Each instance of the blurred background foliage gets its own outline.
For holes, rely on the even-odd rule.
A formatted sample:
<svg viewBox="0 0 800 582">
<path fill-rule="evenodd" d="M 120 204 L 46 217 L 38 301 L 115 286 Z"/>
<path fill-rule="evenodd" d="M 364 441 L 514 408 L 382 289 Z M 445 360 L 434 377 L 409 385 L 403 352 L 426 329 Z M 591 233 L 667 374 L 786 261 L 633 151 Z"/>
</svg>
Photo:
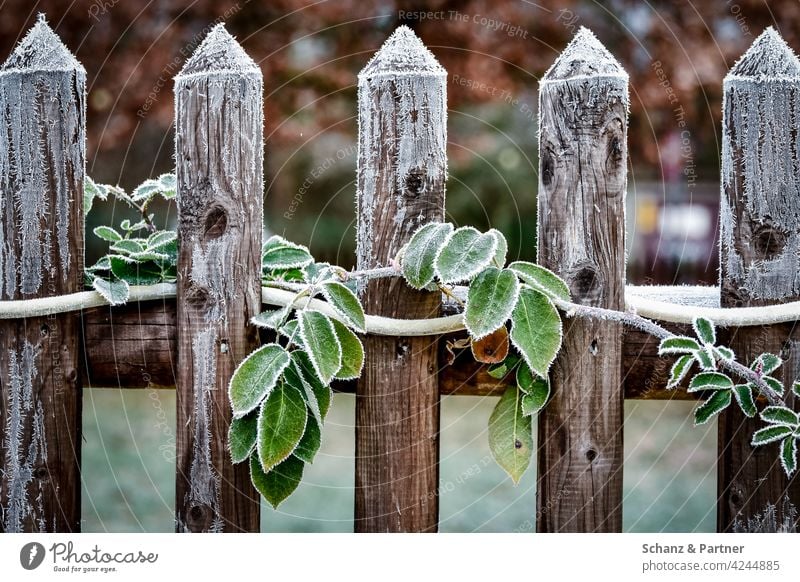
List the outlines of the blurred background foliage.
<svg viewBox="0 0 800 582">
<path fill-rule="evenodd" d="M 317 2 L 294 0 L 0 0 L 0 55 L 7 55 L 41 11 L 88 71 L 88 174 L 98 181 L 130 188 L 173 168 L 172 79 L 214 23 L 224 22 L 262 69 L 265 81 L 265 185 L 267 229 L 310 246 L 317 257 L 349 267 L 353 262 L 356 147 L 356 75 L 399 23 L 412 27 L 448 71 L 449 139 L 448 218 L 457 223 L 500 228 L 509 239 L 511 258 L 534 258 L 537 173 L 536 112 L 538 80 L 581 25 L 592 29 L 630 74 L 629 282 L 715 282 L 721 88 L 724 74 L 767 25 L 775 26 L 791 46 L 800 47 L 800 4 L 795 0 L 720 0 L 715 2 L 615 0 L 324 0 Z M 84 410 L 84 517 L 86 530 L 169 531 L 172 527 L 174 456 L 174 394 L 170 391 L 103 390 L 86 390 Z M 713 531 L 715 427 L 679 430 L 689 423 L 687 403 L 626 403 L 625 528 L 640 531 Z M 442 529 L 446 531 L 527 531 L 535 508 L 533 468 L 516 489 L 487 458 L 485 427 L 493 399 L 446 397 L 442 409 Z M 323 453 L 299 491 L 279 512 L 265 511 L 264 528 L 271 531 L 350 531 L 352 511 L 353 398 L 338 394 Z M 90 214 L 87 227 L 128 217 L 125 209 L 101 204 Z M 103 251 L 99 240 L 87 235 L 87 263 Z M 164 226 L 174 219 L 175 208 L 160 208 Z"/>
</svg>

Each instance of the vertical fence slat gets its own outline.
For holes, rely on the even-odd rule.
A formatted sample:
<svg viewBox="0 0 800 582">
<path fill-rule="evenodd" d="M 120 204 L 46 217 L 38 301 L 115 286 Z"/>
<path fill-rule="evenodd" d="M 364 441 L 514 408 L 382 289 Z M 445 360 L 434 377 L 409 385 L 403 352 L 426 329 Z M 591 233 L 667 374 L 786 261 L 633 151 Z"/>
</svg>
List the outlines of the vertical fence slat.
<svg viewBox="0 0 800 582">
<path fill-rule="evenodd" d="M 179 241 L 177 307 L 178 348 L 176 524 L 177 531 L 259 531 L 259 496 L 251 485 L 247 464 L 232 465 L 226 443 L 231 414 L 227 393 L 228 381 L 239 362 L 258 345 L 257 331 L 247 322 L 260 311 L 260 252 L 262 236 L 263 202 L 263 87 L 261 71 L 220 24 L 211 31 L 176 78 L 176 166 L 178 189 L 178 227 Z"/>
<path fill-rule="evenodd" d="M 800 300 L 800 132 L 800 62 L 776 32 L 768 28 L 731 70 L 724 82 L 721 222 L 721 302 L 723 307 L 760 306 Z M 764 425 L 760 420 L 746 418 L 734 404 L 719 417 L 718 503 L 718 530 L 733 531 L 738 520 L 746 530 L 748 520 L 763 512 L 769 502 L 780 509 L 785 494 L 800 507 L 800 479 L 788 481 L 778 460 L 777 444 L 753 448 L 750 443 L 753 432 Z M 749 365 L 759 353 L 768 352 L 780 355 L 785 362 L 775 375 L 790 386 L 800 370 L 800 332 L 794 324 L 732 329 L 725 336 L 741 361 Z"/>
<path fill-rule="evenodd" d="M 538 202 L 538 262 L 566 279 L 576 303 L 616 309 L 624 308 L 625 262 L 625 232 L 624 213 L 627 161 L 628 77 L 620 65 L 587 28 L 582 28 L 541 81 L 539 123 L 540 168 Z M 553 399 L 539 417 L 537 527 L 542 532 L 571 531 L 620 531 L 622 511 L 622 432 L 623 388 L 621 380 L 621 325 L 613 323 L 569 318 L 564 323 L 564 342 L 551 374 Z"/>
<path fill-rule="evenodd" d="M 414 232 L 423 223 L 443 220 L 446 173 L 446 72 L 410 29 L 400 26 L 359 75 L 358 242 L 358 269 L 388 265 Z M 438 518 L 438 452 L 439 412 L 437 343 L 429 338 L 410 338 L 367 336 L 365 340 L 366 367 L 357 387 L 356 414 L 356 465 L 355 530 L 362 532 L 409 532 L 436 531 Z M 409 318 L 434 317 L 440 311 L 441 294 L 413 291 L 398 279 L 371 281 L 362 292 L 366 312 L 392 317 Z"/>
<path fill-rule="evenodd" d="M 83 189 L 85 158 L 85 71 L 44 20 L 42 16 L 0 69 L 0 213 L 0 296 L 5 300 L 54 296 L 79 291 L 83 285 Z M 79 314 L 72 313 L 0 322 L 0 382 L 3 386 L 0 425 L 2 432 L 2 480 L 0 500 L 0 531 L 78 531 L 80 527 L 80 504 L 81 386 L 79 378 Z"/>
</svg>

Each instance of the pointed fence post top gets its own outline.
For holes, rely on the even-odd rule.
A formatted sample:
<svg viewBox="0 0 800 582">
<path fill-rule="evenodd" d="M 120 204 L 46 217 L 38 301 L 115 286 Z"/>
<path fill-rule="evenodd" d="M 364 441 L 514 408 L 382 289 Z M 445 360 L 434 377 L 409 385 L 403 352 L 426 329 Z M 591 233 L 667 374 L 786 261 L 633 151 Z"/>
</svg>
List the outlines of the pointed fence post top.
<svg viewBox="0 0 800 582">
<path fill-rule="evenodd" d="M 28 32 L 18 44 L 5 62 L 0 68 L 0 74 L 16 72 L 43 71 L 74 71 L 85 73 L 85 69 L 52 29 L 47 22 L 44 15 L 40 13 L 36 23 Z"/>
<path fill-rule="evenodd" d="M 433 54 L 408 26 L 403 25 L 397 28 L 362 70 L 359 74 L 359 79 L 383 75 L 387 76 L 412 74 L 422 76 L 430 75 L 437 76 L 446 76 L 446 71 L 440 64 Z"/>
<path fill-rule="evenodd" d="M 221 22 L 212 28 L 175 78 L 176 82 L 194 76 L 208 76 L 218 74 L 224 75 L 228 74 L 245 75 L 255 74 L 261 77 L 261 71 L 259 67 L 230 33 L 225 28 Z"/>
<path fill-rule="evenodd" d="M 542 82 L 551 81 L 560 81 L 583 77 L 618 77 L 627 81 L 628 74 L 616 59 L 597 38 L 591 30 L 582 26 L 542 78 Z"/>
<path fill-rule="evenodd" d="M 794 52 L 776 30 L 770 26 L 760 35 L 732 67 L 725 80 L 745 79 L 759 81 L 784 80 L 800 80 L 800 61 Z"/>
</svg>

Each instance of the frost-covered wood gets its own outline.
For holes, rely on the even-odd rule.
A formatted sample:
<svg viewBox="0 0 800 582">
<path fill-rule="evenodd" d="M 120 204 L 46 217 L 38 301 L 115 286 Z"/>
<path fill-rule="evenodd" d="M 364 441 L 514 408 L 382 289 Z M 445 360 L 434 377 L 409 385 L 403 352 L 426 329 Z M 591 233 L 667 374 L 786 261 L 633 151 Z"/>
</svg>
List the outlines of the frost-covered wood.
<svg viewBox="0 0 800 582">
<path fill-rule="evenodd" d="M 561 276 L 569 285 L 574 302 L 619 310 L 624 307 L 625 264 L 624 221 L 627 149 L 628 75 L 588 29 L 582 28 L 542 79 L 540 90 L 539 133 L 540 161 L 538 204 L 538 262 Z M 551 371 L 552 399 L 539 417 L 539 448 L 537 510 L 538 531 L 621 531 L 622 510 L 622 437 L 621 324 L 587 319 L 571 319 L 565 322 L 563 346 Z"/>
<path fill-rule="evenodd" d="M 176 159 L 179 245 L 177 303 L 178 356 L 177 367 L 177 437 L 176 528 L 179 532 L 222 531 L 259 531 L 259 497 L 251 485 L 247 464 L 232 465 L 225 440 L 232 415 L 227 395 L 228 382 L 238 363 L 258 345 L 257 330 L 247 322 L 260 311 L 260 258 L 263 212 L 263 87 L 261 71 L 220 24 L 210 32 L 176 78 Z"/>
<path fill-rule="evenodd" d="M 775 30 L 768 28 L 733 67 L 724 80 L 723 111 L 721 222 L 721 305 L 725 307 L 776 305 L 800 299 L 800 61 Z M 737 407 L 731 407 L 719 417 L 718 530 L 732 531 L 736 522 L 748 522 L 767 508 L 780 502 L 786 492 L 794 505 L 800 505 L 800 481 L 795 477 L 788 483 L 772 446 L 750 447 L 751 435 L 762 425 L 758 420 L 746 418 Z M 740 360 L 747 364 L 764 351 L 779 354 L 786 362 L 776 373 L 785 384 L 795 379 L 800 371 L 800 334 L 793 323 L 767 327 L 730 330 L 726 338 Z"/>
<path fill-rule="evenodd" d="M 0 298 L 9 300 L 61 295 L 82 289 L 83 243 L 83 186 L 85 159 L 85 70 L 41 17 L 0 68 L 0 275 Z M 0 322 L 0 383 L 3 389 L 0 417 L 2 465 L 0 485 L 0 531 L 78 531 L 80 527 L 80 454 L 81 388 L 79 376 L 79 314 L 69 313 Z"/>
<path fill-rule="evenodd" d="M 410 28 L 399 27 L 359 75 L 359 141 L 357 211 L 358 217 L 357 244 L 358 269 L 388 266 L 421 223 L 443 220 L 446 173 L 446 72 Z M 357 392 L 355 531 L 436 531 L 438 520 L 438 446 L 439 412 L 437 341 L 427 338 L 367 336 L 364 341 L 366 364 Z M 362 290 L 365 312 L 381 315 L 406 318 L 434 317 L 439 311 L 441 294 L 411 290 L 399 279 L 370 281 Z"/>
</svg>

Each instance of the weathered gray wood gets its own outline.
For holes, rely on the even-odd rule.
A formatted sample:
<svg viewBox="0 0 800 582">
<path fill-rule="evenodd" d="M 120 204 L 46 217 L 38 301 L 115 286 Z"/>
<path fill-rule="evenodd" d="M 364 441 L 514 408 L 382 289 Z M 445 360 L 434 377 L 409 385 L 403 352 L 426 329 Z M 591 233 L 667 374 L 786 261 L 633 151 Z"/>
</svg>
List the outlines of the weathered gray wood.
<svg viewBox="0 0 800 582">
<path fill-rule="evenodd" d="M 797 138 L 800 121 L 800 62 L 777 33 L 769 27 L 731 69 L 724 82 L 721 224 L 721 303 L 728 307 L 769 305 L 800 299 L 800 143 Z M 800 479 L 787 480 L 779 461 L 777 444 L 754 448 L 749 445 L 753 432 L 764 425 L 759 420 L 746 418 L 734 404 L 719 419 L 718 506 L 718 530 L 733 531 L 737 522 L 746 523 L 765 509 L 768 503 L 779 506 L 787 493 L 794 506 L 800 505 Z M 740 360 L 749 364 L 759 353 L 770 352 L 780 355 L 786 361 L 776 376 L 789 386 L 800 371 L 800 328 L 787 324 L 758 328 L 739 328 L 723 335 Z M 786 400 L 792 405 L 792 395 Z"/>
<path fill-rule="evenodd" d="M 399 27 L 359 75 L 358 254 L 358 269 L 388 265 L 414 231 L 423 223 L 443 220 L 446 171 L 446 72 L 408 27 Z M 357 384 L 355 530 L 361 532 L 409 532 L 436 531 L 438 523 L 438 455 L 439 409 L 437 342 L 434 338 L 364 337 L 366 363 L 363 375 Z M 366 312 L 400 318 L 434 317 L 440 310 L 441 294 L 411 291 L 400 279 L 371 281 L 362 292 Z"/>
<path fill-rule="evenodd" d="M 538 203 L 538 262 L 561 276 L 569 284 L 574 302 L 622 310 L 625 280 L 624 215 L 627 151 L 628 77 L 620 65 L 587 28 L 582 28 L 543 78 L 540 90 L 540 169 Z M 553 398 L 539 417 L 537 527 L 540 532 L 580 532 L 621 531 L 622 511 L 622 430 L 623 394 L 621 376 L 622 326 L 615 323 L 573 319 L 565 321 L 563 346 L 551 372 Z"/>
<path fill-rule="evenodd" d="M 210 32 L 176 78 L 176 168 L 178 188 L 178 227 L 179 241 L 177 305 L 178 350 L 176 528 L 180 532 L 221 531 L 258 531 L 260 499 L 250 482 L 248 464 L 232 465 L 226 443 L 231 412 L 226 389 L 235 367 L 258 345 L 257 330 L 247 322 L 260 311 L 260 256 L 263 214 L 263 87 L 261 71 L 220 24 Z"/>
<path fill-rule="evenodd" d="M 83 250 L 83 188 L 85 157 L 85 71 L 41 17 L 0 69 L 0 272 L 0 297 L 5 300 L 53 296 L 75 292 L 82 288 Z M 2 432 L 0 494 L 0 532 L 71 532 L 80 530 L 80 506 L 81 386 L 79 376 L 79 314 L 73 313 L 0 322 L 0 383 L 2 387 L 0 425 Z"/>
</svg>

